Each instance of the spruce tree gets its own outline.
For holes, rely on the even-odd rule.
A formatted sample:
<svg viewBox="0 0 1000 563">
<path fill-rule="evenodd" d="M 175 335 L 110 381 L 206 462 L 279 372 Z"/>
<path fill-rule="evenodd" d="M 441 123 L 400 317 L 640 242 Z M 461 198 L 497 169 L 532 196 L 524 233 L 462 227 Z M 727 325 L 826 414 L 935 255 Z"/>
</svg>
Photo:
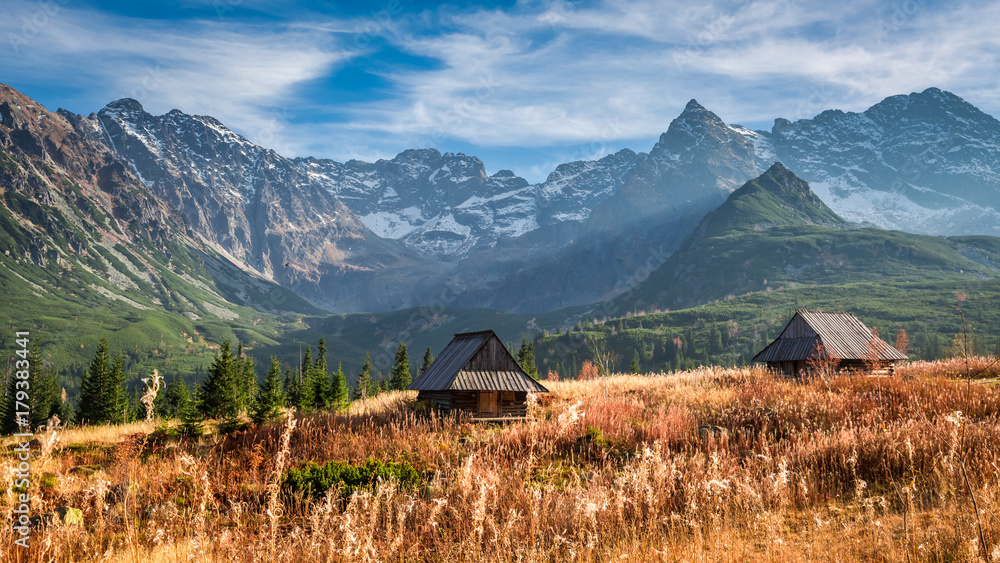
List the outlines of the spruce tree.
<svg viewBox="0 0 1000 563">
<path fill-rule="evenodd" d="M 632 358 L 630 366 L 630 373 L 635 374 L 639 374 L 640 372 L 639 356 L 637 351 L 635 351 Z"/>
<path fill-rule="evenodd" d="M 326 358 L 327 350 L 325 344 L 325 339 L 320 337 L 318 345 L 317 357 L 313 365 L 312 381 L 314 402 L 315 408 L 325 408 L 329 406 L 330 391 L 328 366 Z"/>
<path fill-rule="evenodd" d="M 330 404 L 331 408 L 338 410 L 344 409 L 348 406 L 350 401 L 349 394 L 349 389 L 347 384 L 345 375 L 342 369 L 342 365 L 338 363 L 338 369 L 332 376 L 330 388 Z"/>
<path fill-rule="evenodd" d="M 187 403 L 191 401 L 191 394 L 189 389 L 183 380 L 175 373 L 163 393 L 163 401 L 161 405 L 159 415 L 164 419 L 170 419 L 179 418 L 182 408 Z"/>
<path fill-rule="evenodd" d="M 294 406 L 300 410 L 304 411 L 308 411 L 313 408 L 315 403 L 314 367 L 312 356 L 311 349 L 308 345 L 300 367 L 299 376 L 299 392 Z"/>
<path fill-rule="evenodd" d="M 396 352 L 394 365 L 390 373 L 389 387 L 393 390 L 404 390 L 410 385 L 412 377 L 411 377 L 409 360 L 407 351 L 407 347 L 404 343 L 400 343 Z"/>
<path fill-rule="evenodd" d="M 238 413 L 250 411 L 257 383 L 256 378 L 255 362 L 250 357 L 245 355 L 242 344 L 243 343 L 239 343 L 234 361 L 234 389 Z"/>
<path fill-rule="evenodd" d="M 242 402 L 240 412 L 249 412 L 253 406 L 253 401 L 256 394 L 257 379 L 255 362 L 252 358 L 248 357 L 243 362 L 240 379 L 242 395 Z"/>
<path fill-rule="evenodd" d="M 710 343 L 709 347 L 710 353 L 714 355 L 722 353 L 723 350 L 722 337 L 721 331 L 716 327 L 713 327 L 710 333 Z"/>
<path fill-rule="evenodd" d="M 50 419 L 54 416 L 58 416 L 63 421 L 66 417 L 62 396 L 62 390 L 59 384 L 59 377 L 57 372 L 47 368 L 43 376 L 39 382 L 40 386 L 44 391 L 45 402 L 39 401 L 39 407 L 41 412 L 46 413 L 45 417 L 46 421 Z"/>
<path fill-rule="evenodd" d="M 58 385 L 55 379 L 55 375 L 42 361 L 39 342 L 36 338 L 28 357 L 30 368 L 29 380 L 30 386 L 30 403 L 32 428 L 37 428 L 45 424 L 51 415 L 54 400 L 58 395 Z"/>
<path fill-rule="evenodd" d="M 297 406 L 301 387 L 297 374 L 292 372 L 290 368 L 286 368 L 284 379 L 284 394 L 286 405 L 291 406 Z"/>
<path fill-rule="evenodd" d="M 535 358 L 534 349 L 534 343 L 533 341 L 528 344 L 528 346 L 526 358 L 526 362 L 530 371 L 526 371 L 532 378 L 537 380 L 539 377 L 539 373 Z"/>
<path fill-rule="evenodd" d="M 355 394 L 355 399 L 361 399 L 363 400 L 370 396 L 370 386 L 372 382 L 371 378 L 372 366 L 370 362 L 370 355 L 366 353 L 366 357 L 360 374 L 357 379 L 357 388 Z"/>
<path fill-rule="evenodd" d="M 63 416 L 61 399 L 56 374 L 42 362 L 39 343 L 36 339 L 26 358 L 27 370 L 18 369 L 17 364 L 12 364 L 15 369 L 7 371 L 1 413 L 0 431 L 7 434 L 19 431 L 19 422 L 24 422 L 25 427 L 37 428 L 45 423 L 53 415 Z M 19 421 L 16 412 L 25 410 L 26 405 L 30 413 L 28 420 Z M 23 391 L 22 398 L 27 398 L 18 405 L 17 391 Z M 27 378 L 16 377 L 19 372 L 27 371 Z"/>
<path fill-rule="evenodd" d="M 534 349 L 533 342 L 529 343 L 525 337 L 523 337 L 521 347 L 518 351 L 517 356 L 517 362 L 523 371 L 531 377 L 537 380 L 538 378 L 538 371 L 534 356 Z"/>
<path fill-rule="evenodd" d="M 203 418 L 202 414 L 196 402 L 193 398 L 184 399 L 178 406 L 178 410 L 177 415 L 181 423 L 178 428 L 180 433 L 187 436 L 200 436 L 203 432 L 203 428 L 202 424 Z M 197 397 L 203 395 L 203 390 L 200 386 L 196 386 L 190 397 Z"/>
<path fill-rule="evenodd" d="M 208 375 L 201 387 L 198 394 L 198 407 L 204 417 L 209 418 L 232 418 L 237 415 L 238 409 L 236 361 L 232 354 L 230 342 L 227 338 L 209 369 Z"/>
<path fill-rule="evenodd" d="M 252 420 L 258 425 L 277 418 L 280 414 L 284 399 L 281 389 L 281 365 L 276 356 L 272 356 L 269 369 L 264 379 L 258 386 L 251 415 Z"/>
<path fill-rule="evenodd" d="M 97 424 L 105 422 L 103 408 L 104 400 L 103 395 L 105 391 L 111 367 L 107 338 L 103 337 L 99 344 L 97 349 L 88 368 L 83 375 L 77 402 L 76 421 L 81 424 Z"/>
<path fill-rule="evenodd" d="M 19 419 L 16 413 L 20 410 L 16 404 L 17 400 L 18 382 L 27 381 L 16 377 L 16 370 L 7 369 L 6 378 L 2 408 L 2 421 L 0 421 L 0 429 L 4 435 L 15 433 L 21 431 L 21 426 L 27 427 L 30 421 L 26 419 Z"/>
<path fill-rule="evenodd" d="M 130 406 L 129 398 L 125 384 L 125 375 L 123 367 L 123 356 L 120 351 L 116 356 L 108 373 L 105 388 L 102 394 L 103 399 L 103 416 L 102 420 L 114 424 L 122 424 L 129 421 L 128 411 Z"/>
<path fill-rule="evenodd" d="M 422 366 L 421 366 L 419 374 L 423 374 L 431 365 L 433 363 L 434 359 L 431 348 L 429 346 L 425 353 Z"/>
</svg>

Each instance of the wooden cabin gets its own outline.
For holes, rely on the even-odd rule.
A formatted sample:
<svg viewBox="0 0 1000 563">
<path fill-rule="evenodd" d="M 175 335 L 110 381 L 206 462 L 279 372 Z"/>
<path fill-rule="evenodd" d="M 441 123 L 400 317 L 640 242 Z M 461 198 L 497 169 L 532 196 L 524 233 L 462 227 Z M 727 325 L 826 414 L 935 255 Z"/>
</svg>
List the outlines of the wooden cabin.
<svg viewBox="0 0 1000 563">
<path fill-rule="evenodd" d="M 837 371 L 866 371 L 871 370 L 875 373 L 889 375 L 893 373 L 894 365 L 908 357 L 879 338 L 853 314 L 844 312 L 830 312 L 798 310 L 777 338 L 754 357 L 752 361 L 766 363 L 769 368 L 780 371 L 788 376 L 799 376 L 827 368 Z"/>
<path fill-rule="evenodd" d="M 483 419 L 524 417 L 527 413 L 527 394 L 532 393 L 544 393 L 548 390 L 524 372 L 496 334 L 491 330 L 475 332 L 458 333 L 423 374 L 419 375 L 407 389 L 418 391 L 418 400 L 430 402 L 444 411 L 460 410 L 471 413 L 473 417 Z"/>
</svg>

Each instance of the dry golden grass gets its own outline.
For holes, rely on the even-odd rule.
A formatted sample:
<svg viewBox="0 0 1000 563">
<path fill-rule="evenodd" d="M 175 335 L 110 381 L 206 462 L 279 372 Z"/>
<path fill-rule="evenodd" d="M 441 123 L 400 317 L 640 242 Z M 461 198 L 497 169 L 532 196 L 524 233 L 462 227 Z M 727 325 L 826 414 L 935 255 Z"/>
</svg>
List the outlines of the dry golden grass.
<svg viewBox="0 0 1000 563">
<path fill-rule="evenodd" d="M 925 361 L 912 362 L 904 365 L 897 369 L 897 374 L 905 376 L 925 376 L 929 375 L 960 378 L 970 375 L 975 379 L 995 379 L 1000 377 L 1000 362 L 997 357 L 972 356 L 968 358 L 957 357 L 933 362 Z"/>
<path fill-rule="evenodd" d="M 33 531 L 31 552 L 15 547 L 10 527 L 3 527 L 6 560 L 36 561 L 596 561 L 1000 561 L 1000 389 L 991 384 L 970 384 L 949 378 L 948 364 L 928 364 L 904 378 L 835 377 L 831 380 L 789 381 L 758 369 L 711 369 L 645 376 L 619 375 L 588 381 L 546 382 L 552 394 L 540 397 L 531 421 L 500 426 L 476 424 L 460 417 L 413 413 L 406 406 L 413 394 L 389 393 L 343 414 L 316 414 L 198 443 L 159 442 L 148 435 L 154 425 L 65 432 L 59 449 L 33 483 L 34 513 L 66 505 L 83 509 L 85 526 L 51 526 Z M 343 501 L 337 492 L 314 500 L 274 494 L 274 475 L 308 460 L 362 462 L 366 459 L 408 461 L 423 474 L 422 485 L 415 491 L 398 490 L 391 482 Z M 10 472 L 1 473 L 7 492 L 0 507 L 11 516 Z M 977 518 L 962 471 L 966 472 L 981 513 Z M 977 524 L 981 522 L 989 550 L 981 549 Z"/>
</svg>

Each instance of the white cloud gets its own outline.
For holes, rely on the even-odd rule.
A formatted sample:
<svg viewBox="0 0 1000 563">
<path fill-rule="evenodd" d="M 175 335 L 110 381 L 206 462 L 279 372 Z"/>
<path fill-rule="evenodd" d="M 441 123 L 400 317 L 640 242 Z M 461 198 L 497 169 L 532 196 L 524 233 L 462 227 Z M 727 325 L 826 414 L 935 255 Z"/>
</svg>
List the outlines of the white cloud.
<svg viewBox="0 0 1000 563">
<path fill-rule="evenodd" d="M 579 142 L 608 135 L 613 139 L 653 136 L 662 130 L 692 96 L 728 121 L 766 122 L 775 117 L 806 118 L 828 108 L 862 110 L 886 96 L 937 86 L 964 94 L 967 88 L 985 101 L 996 100 L 997 46 L 996 34 L 989 31 L 1000 18 L 1000 7 L 984 3 L 931 8 L 922 3 L 818 2 L 794 3 L 783 0 L 724 2 L 701 5 L 650 0 L 633 2 L 605 2 L 582 9 L 558 2 L 541 5 L 525 3 L 509 11 L 487 10 L 450 16 L 444 10 L 436 15 L 449 33 L 399 35 L 398 45 L 406 51 L 442 61 L 441 69 L 409 70 L 391 75 L 403 99 L 355 106 L 352 128 L 401 136 L 434 138 L 439 132 L 479 145 L 533 146 Z"/>
<path fill-rule="evenodd" d="M 250 136 L 273 140 L 280 146 L 284 128 L 284 108 L 294 103 L 297 85 L 327 75 L 332 68 L 356 53 L 333 46 L 325 34 L 275 25 L 250 25 L 222 20 L 163 22 L 104 15 L 98 12 L 61 7 L 30 35 L 19 30 L 16 22 L 31 18 L 37 4 L 18 2 L 11 6 L 18 16 L 0 23 L 0 37 L 17 38 L 17 56 L 6 63 L 28 79 L 61 81 L 95 91 L 102 104 L 121 97 L 137 98 L 150 113 L 163 113 L 177 107 L 188 113 L 210 115 Z M 84 113 L 88 108 L 69 108 Z"/>
<path fill-rule="evenodd" d="M 1000 108 L 1000 40 L 993 30 L 1000 19 L 1000 5 L 980 0 L 942 4 L 903 0 L 862 1 L 719 0 L 701 5 L 672 0 L 598 1 L 586 4 L 541 0 L 523 0 L 510 9 L 441 8 L 413 14 L 398 10 L 344 20 L 317 14 L 290 13 L 282 22 L 241 23 L 238 10 L 222 18 L 174 22 L 112 16 L 51 1 L 59 9 L 34 30 L 24 31 L 42 4 L 13 0 L 4 5 L 10 16 L 0 22 L 0 38 L 24 38 L 16 55 L 0 58 L 0 69 L 24 77 L 79 85 L 99 107 L 116 97 L 135 96 L 154 114 L 173 109 L 212 115 L 248 136 L 287 154 L 371 160 L 390 156 L 406 148 L 458 143 L 466 146 L 539 148 L 538 164 L 523 167 L 538 178 L 558 151 L 587 153 L 591 142 L 618 144 L 625 139 L 654 139 L 693 97 L 727 121 L 762 125 L 776 117 L 807 118 L 827 108 L 860 111 L 888 96 L 936 86 L 955 92 L 992 114 Z M 328 79 L 347 62 L 381 74 L 390 90 L 376 99 L 346 103 L 303 93 L 304 86 Z M 433 67 L 378 65 L 377 41 L 384 41 L 407 54 L 438 61 Z M 503 163 L 486 163 L 492 168 L 508 167 Z"/>
</svg>

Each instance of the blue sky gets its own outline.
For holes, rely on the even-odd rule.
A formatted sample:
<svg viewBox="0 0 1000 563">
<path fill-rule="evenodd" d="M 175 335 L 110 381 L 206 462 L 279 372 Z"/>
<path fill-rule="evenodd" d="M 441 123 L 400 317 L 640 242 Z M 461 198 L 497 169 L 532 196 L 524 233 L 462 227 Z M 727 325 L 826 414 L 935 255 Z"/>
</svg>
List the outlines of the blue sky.
<svg viewBox="0 0 1000 563">
<path fill-rule="evenodd" d="M 647 152 L 689 99 L 695 98 L 727 122 L 769 129 L 774 118 L 801 119 L 832 108 L 858 112 L 891 95 L 938 87 L 952 91 L 994 116 L 1000 114 L 1000 2 L 933 2 L 928 0 L 852 1 L 729 0 L 701 3 L 659 0 L 573 2 L 540 0 L 444 5 L 407 0 L 359 2 L 266 2 L 258 0 L 185 0 L 170 2 L 43 0 L 4 0 L 5 17 L 0 22 L 0 79 L 47 106 L 88 114 L 121 97 L 136 97 L 150 113 L 161 114 L 173 109 L 213 116 L 250 139 L 286 155 L 371 160 L 390 157 L 407 148 L 432 147 L 480 156 L 490 173 L 505 168 L 539 182 L 560 162 L 598 157 L 624 147 Z"/>
</svg>

